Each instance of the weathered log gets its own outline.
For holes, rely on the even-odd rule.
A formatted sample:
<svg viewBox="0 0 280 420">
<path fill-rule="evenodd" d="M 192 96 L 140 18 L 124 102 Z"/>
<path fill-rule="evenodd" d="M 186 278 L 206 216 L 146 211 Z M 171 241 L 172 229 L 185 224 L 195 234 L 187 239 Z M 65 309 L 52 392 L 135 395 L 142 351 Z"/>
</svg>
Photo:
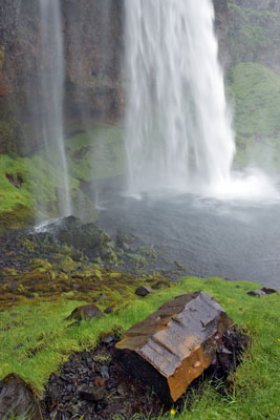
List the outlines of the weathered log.
<svg viewBox="0 0 280 420">
<path fill-rule="evenodd" d="M 164 402 L 168 403 L 177 401 L 183 394 L 191 383 L 198 377 L 216 360 L 216 356 L 223 346 L 222 339 L 224 333 L 232 328 L 233 324 L 220 305 L 212 298 L 204 292 L 196 292 L 179 296 L 160 307 L 157 312 L 153 313 L 143 321 L 133 326 L 125 335 L 123 339 L 116 344 L 120 359 L 126 370 L 130 374 L 152 386 Z"/>
</svg>

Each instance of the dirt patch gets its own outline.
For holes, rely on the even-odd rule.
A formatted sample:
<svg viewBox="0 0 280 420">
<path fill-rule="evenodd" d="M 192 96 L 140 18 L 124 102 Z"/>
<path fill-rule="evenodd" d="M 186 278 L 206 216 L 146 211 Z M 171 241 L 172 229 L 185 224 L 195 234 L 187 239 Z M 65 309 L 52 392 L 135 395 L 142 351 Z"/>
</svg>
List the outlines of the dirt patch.
<svg viewBox="0 0 280 420">
<path fill-rule="evenodd" d="M 163 408 L 162 403 L 149 387 L 127 376 L 120 364 L 116 355 L 115 344 L 119 337 L 114 336 L 108 336 L 102 340 L 99 346 L 90 352 L 84 352 L 73 355 L 63 367 L 59 375 L 52 375 L 47 386 L 44 400 L 42 402 L 42 410 L 45 419 L 68 420 L 81 417 L 85 420 L 102 419 L 131 419 L 135 413 L 140 413 L 143 417 L 158 416 Z"/>
</svg>

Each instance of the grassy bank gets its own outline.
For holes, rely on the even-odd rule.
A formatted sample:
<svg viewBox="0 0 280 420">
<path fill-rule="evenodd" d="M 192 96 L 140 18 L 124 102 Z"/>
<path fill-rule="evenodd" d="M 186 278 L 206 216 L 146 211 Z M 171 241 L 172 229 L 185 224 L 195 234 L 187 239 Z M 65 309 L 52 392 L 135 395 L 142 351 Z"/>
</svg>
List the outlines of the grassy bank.
<svg viewBox="0 0 280 420">
<path fill-rule="evenodd" d="M 50 150 L 49 155 L 49 162 L 42 154 L 38 153 L 28 157 L 21 157 L 14 155 L 0 155 L 0 227 L 13 227 L 17 228 L 27 224 L 36 217 L 43 219 L 58 216 L 58 192 L 63 186 L 60 168 L 61 163 L 57 161 L 57 152 Z M 123 131 L 118 127 L 112 126 L 94 128 L 86 132 L 82 132 L 66 139 L 65 143 L 67 154 L 71 195 L 75 214 L 85 216 L 85 210 L 94 215 L 93 203 L 81 187 L 81 183 L 88 183 L 98 180 L 122 175 L 124 168 L 124 152 L 122 142 Z"/>
<path fill-rule="evenodd" d="M 144 318 L 162 304 L 176 295 L 197 290 L 203 290 L 215 297 L 237 324 L 246 329 L 253 340 L 251 349 L 247 352 L 244 362 L 233 376 L 233 389 L 231 395 L 223 396 L 210 383 L 206 384 L 201 395 L 192 395 L 190 408 L 177 418 L 188 419 L 275 419 L 279 418 L 280 408 L 279 398 L 280 374 L 279 362 L 280 358 L 280 294 L 267 296 L 260 299 L 248 296 L 246 292 L 258 286 L 251 283 L 239 282 L 230 282 L 215 278 L 206 280 L 194 278 L 186 278 L 170 288 L 155 292 L 145 299 L 138 298 L 132 293 L 128 296 L 114 313 L 98 320 L 84 321 L 79 325 L 70 327 L 65 318 L 81 301 L 68 300 L 66 295 L 58 299 L 15 306 L 0 313 L 0 376 L 2 377 L 11 372 L 19 373 L 36 388 L 38 392 L 42 392 L 49 375 L 58 369 L 72 352 L 90 348 L 95 345 L 100 334 L 116 329 L 126 329 L 136 322 Z M 100 306 L 104 310 L 101 299 Z"/>
</svg>

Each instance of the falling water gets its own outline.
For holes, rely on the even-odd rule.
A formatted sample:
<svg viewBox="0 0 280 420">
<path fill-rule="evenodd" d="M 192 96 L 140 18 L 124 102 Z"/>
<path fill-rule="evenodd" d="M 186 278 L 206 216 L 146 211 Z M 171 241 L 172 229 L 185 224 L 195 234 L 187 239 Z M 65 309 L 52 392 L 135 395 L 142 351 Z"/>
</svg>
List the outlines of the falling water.
<svg viewBox="0 0 280 420">
<path fill-rule="evenodd" d="M 211 187 L 230 178 L 230 172 L 235 148 L 230 116 L 227 108 L 222 71 L 218 62 L 218 46 L 214 31 L 214 9 L 210 0 L 126 0 L 126 72 L 128 79 L 126 125 L 126 145 L 128 160 L 129 189 L 132 194 L 153 189 L 197 190 Z"/>
<path fill-rule="evenodd" d="M 58 185 L 58 204 L 59 216 L 65 216 L 71 214 L 71 201 L 69 189 L 69 182 L 68 169 L 64 141 L 63 112 L 64 80 L 64 60 L 63 37 L 60 9 L 60 2 L 57 0 L 39 0 L 41 24 L 41 45 L 39 69 L 39 76 L 41 88 L 41 93 L 38 106 L 41 107 L 40 113 L 42 116 L 41 126 L 43 141 L 47 159 L 54 168 L 54 173 L 49 174 L 54 178 L 55 185 Z"/>
</svg>

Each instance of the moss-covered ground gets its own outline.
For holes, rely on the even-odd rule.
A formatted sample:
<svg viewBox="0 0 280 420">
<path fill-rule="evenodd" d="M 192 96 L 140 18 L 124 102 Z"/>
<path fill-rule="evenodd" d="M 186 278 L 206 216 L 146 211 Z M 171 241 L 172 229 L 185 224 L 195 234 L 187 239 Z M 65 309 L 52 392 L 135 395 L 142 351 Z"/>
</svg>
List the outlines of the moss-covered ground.
<svg viewBox="0 0 280 420">
<path fill-rule="evenodd" d="M 256 298 L 247 295 L 247 291 L 254 289 L 257 285 L 244 282 L 230 282 L 215 278 L 204 280 L 196 278 L 186 278 L 170 287 L 155 291 L 145 299 L 134 296 L 134 287 L 129 288 L 123 293 L 124 287 L 118 287 L 118 282 L 112 283 L 111 293 L 122 296 L 112 314 L 100 319 L 94 319 L 70 326 L 65 319 L 77 305 L 82 304 L 85 300 L 79 294 L 79 299 L 75 301 L 75 292 L 70 296 L 66 294 L 41 300 L 36 299 L 16 304 L 0 312 L 0 376 L 3 377 L 10 372 L 20 373 L 41 394 L 51 372 L 58 371 L 60 365 L 65 362 L 71 353 L 90 348 L 96 344 L 100 335 L 115 329 L 125 330 L 136 322 L 140 321 L 166 301 L 179 294 L 202 289 L 214 296 L 236 323 L 245 329 L 252 338 L 252 344 L 245 356 L 243 363 L 231 377 L 231 389 L 226 395 L 222 393 L 208 381 L 199 393 L 189 395 L 186 408 L 183 413 L 177 415 L 179 419 L 252 419 L 278 419 L 280 411 L 279 395 L 280 377 L 280 298 L 279 294 Z M 101 299 L 98 304 L 102 310 L 109 303 Z"/>
</svg>

